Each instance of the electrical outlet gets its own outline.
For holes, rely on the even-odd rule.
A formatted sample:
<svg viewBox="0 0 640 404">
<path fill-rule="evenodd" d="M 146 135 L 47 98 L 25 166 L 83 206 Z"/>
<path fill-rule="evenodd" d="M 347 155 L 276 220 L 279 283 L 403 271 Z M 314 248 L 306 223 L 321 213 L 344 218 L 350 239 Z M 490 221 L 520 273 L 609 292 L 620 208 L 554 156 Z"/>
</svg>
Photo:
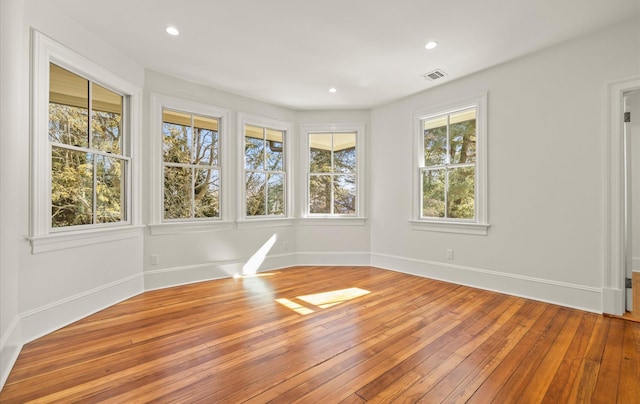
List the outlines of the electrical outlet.
<svg viewBox="0 0 640 404">
<path fill-rule="evenodd" d="M 150 257 L 151 261 L 151 265 L 158 265 L 159 263 L 159 255 L 155 254 L 152 254 Z"/>
<path fill-rule="evenodd" d="M 452 249 L 447 249 L 446 251 L 446 255 L 448 260 L 453 260 L 454 258 L 454 250 Z"/>
<path fill-rule="evenodd" d="M 283 246 L 284 250 L 288 250 L 289 249 L 289 245 L 288 241 L 284 241 L 283 244 Z"/>
</svg>

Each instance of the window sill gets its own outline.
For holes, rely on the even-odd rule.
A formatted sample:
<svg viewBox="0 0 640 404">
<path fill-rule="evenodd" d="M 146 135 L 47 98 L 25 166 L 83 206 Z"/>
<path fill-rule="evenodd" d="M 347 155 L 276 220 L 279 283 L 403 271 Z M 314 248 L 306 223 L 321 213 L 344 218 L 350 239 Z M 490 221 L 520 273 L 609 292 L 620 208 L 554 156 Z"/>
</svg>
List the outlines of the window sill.
<svg viewBox="0 0 640 404">
<path fill-rule="evenodd" d="M 195 222 L 179 222 L 155 224 L 148 225 L 151 236 L 197 233 L 216 231 L 229 230 L 233 228 L 233 222 L 227 221 L 202 221 L 198 222 L 194 221 Z"/>
<path fill-rule="evenodd" d="M 47 235 L 27 237 L 31 245 L 31 253 L 36 254 L 100 243 L 138 237 L 142 235 L 142 230 L 145 226 L 133 226 L 127 225 L 107 228 L 53 233 Z"/>
<path fill-rule="evenodd" d="M 255 219 L 246 219 L 237 221 L 237 228 L 240 229 L 266 228 L 277 227 L 286 227 L 293 226 L 294 222 L 293 218 L 257 218 Z"/>
<path fill-rule="evenodd" d="M 427 231 L 474 235 L 487 235 L 490 225 L 488 224 L 469 223 L 461 222 L 429 221 L 419 220 L 411 220 L 410 223 L 413 230 Z"/>
<path fill-rule="evenodd" d="M 363 226 L 366 224 L 367 218 L 363 217 L 304 217 L 298 219 L 297 223 L 302 226 Z"/>
</svg>

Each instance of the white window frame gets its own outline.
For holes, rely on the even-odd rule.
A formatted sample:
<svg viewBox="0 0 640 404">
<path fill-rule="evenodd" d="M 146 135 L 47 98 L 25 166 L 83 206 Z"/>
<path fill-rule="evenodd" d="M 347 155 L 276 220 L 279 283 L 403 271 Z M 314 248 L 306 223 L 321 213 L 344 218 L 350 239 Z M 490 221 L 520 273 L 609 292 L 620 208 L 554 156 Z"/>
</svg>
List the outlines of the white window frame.
<svg viewBox="0 0 640 404">
<path fill-rule="evenodd" d="M 29 236 L 33 254 L 132 237 L 141 236 L 140 171 L 140 143 L 141 89 L 107 70 L 90 60 L 37 31 L 32 29 L 32 49 L 31 148 L 30 205 L 31 218 Z M 49 70 L 50 62 L 107 87 L 123 95 L 124 111 L 123 129 L 127 133 L 123 147 L 128 150 L 129 168 L 125 178 L 125 191 L 127 201 L 124 208 L 126 212 L 126 221 L 59 228 L 52 228 L 51 223 L 51 147 L 48 137 L 49 103 Z"/>
<path fill-rule="evenodd" d="M 365 180 L 366 167 L 365 162 L 365 125 L 361 123 L 344 123 L 342 124 L 306 124 L 300 126 L 300 174 L 300 189 L 304 189 L 304 196 L 299 207 L 299 224 L 304 225 L 364 225 L 366 221 Z M 309 214 L 309 208 L 309 135 L 316 133 L 350 133 L 356 132 L 356 215 L 330 214 Z"/>
<path fill-rule="evenodd" d="M 260 116 L 243 113 L 238 113 L 238 122 L 237 127 L 238 137 L 238 193 L 237 208 L 238 216 L 237 225 L 239 229 L 246 228 L 289 226 L 293 226 L 293 175 L 292 171 L 293 149 L 292 145 L 294 137 L 292 124 L 287 122 Z M 284 132 L 284 154 L 285 190 L 285 214 L 280 216 L 262 216 L 254 217 L 246 215 L 245 152 L 245 126 L 247 125 L 271 129 Z"/>
<path fill-rule="evenodd" d="M 490 226 L 488 222 L 487 187 L 487 93 L 477 96 L 463 99 L 440 105 L 419 110 L 412 114 L 412 131 L 414 139 L 414 153 L 412 175 L 413 180 L 412 217 L 410 221 L 412 229 L 419 230 L 476 235 L 487 235 Z M 446 218 L 425 218 L 421 216 L 422 204 L 422 168 L 424 168 L 424 144 L 423 121 L 435 117 L 444 115 L 472 108 L 476 108 L 476 159 L 475 182 L 475 214 L 473 220 Z"/>
<path fill-rule="evenodd" d="M 231 193 L 228 186 L 231 182 L 229 158 L 231 154 L 229 148 L 231 143 L 228 136 L 229 110 L 196 102 L 159 94 L 151 94 L 151 102 L 150 125 L 151 131 L 150 140 L 151 148 L 150 165 L 151 179 L 150 183 L 151 207 L 151 215 L 149 227 L 151 235 L 177 234 L 223 230 L 232 228 L 232 210 Z M 212 218 L 164 219 L 164 209 L 163 138 L 162 133 L 163 113 L 164 109 L 219 119 L 219 134 L 220 183 L 220 217 Z"/>
</svg>

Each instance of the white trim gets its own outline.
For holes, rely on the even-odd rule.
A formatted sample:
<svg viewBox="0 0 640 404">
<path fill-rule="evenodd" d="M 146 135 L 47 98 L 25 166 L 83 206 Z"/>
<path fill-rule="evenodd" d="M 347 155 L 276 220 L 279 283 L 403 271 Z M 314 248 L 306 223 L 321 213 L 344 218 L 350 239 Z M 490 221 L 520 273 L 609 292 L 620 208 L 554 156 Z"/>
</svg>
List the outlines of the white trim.
<svg viewBox="0 0 640 404">
<path fill-rule="evenodd" d="M 277 217 L 271 218 L 260 217 L 253 219 L 249 218 L 244 220 L 238 220 L 236 223 L 238 230 L 249 229 L 261 228 L 284 227 L 294 226 L 294 218 Z"/>
<path fill-rule="evenodd" d="M 624 171 L 623 116 L 624 109 L 623 98 L 625 92 L 640 89 L 640 75 L 610 83 L 607 88 L 608 96 L 608 131 L 602 139 L 602 145 L 604 165 L 603 176 L 603 208 L 602 223 L 604 232 L 603 249 L 603 290 L 608 290 L 607 298 L 603 300 L 603 312 L 621 316 L 625 310 L 625 290 L 624 279 L 626 275 L 624 265 L 624 233 L 625 225 L 623 172 Z"/>
<path fill-rule="evenodd" d="M 151 178 L 149 191 L 152 196 L 150 223 L 153 227 L 152 234 L 165 234 L 160 229 L 166 225 L 168 229 L 179 229 L 173 223 L 185 223 L 180 232 L 188 232 L 192 229 L 197 232 L 203 226 L 193 225 L 196 221 L 191 219 L 182 221 L 177 220 L 165 221 L 163 203 L 163 180 L 162 165 L 163 161 L 162 138 L 162 112 L 164 108 L 175 110 L 191 114 L 201 115 L 219 119 L 220 163 L 221 172 L 220 197 L 220 218 L 214 218 L 210 220 L 202 219 L 211 227 L 219 226 L 223 229 L 227 228 L 227 223 L 233 219 L 232 186 L 231 141 L 229 128 L 230 124 L 230 114 L 229 110 L 209 105 L 160 94 L 152 93 L 150 111 L 150 156 L 149 167 Z"/>
<path fill-rule="evenodd" d="M 23 346 L 21 331 L 21 326 L 20 317 L 16 315 L 7 329 L 2 335 L 0 339 L 0 390 L 2 389 L 14 365 L 17 360 Z"/>
<path fill-rule="evenodd" d="M 41 243 L 36 240 L 47 239 L 48 249 L 67 248 L 76 245 L 85 245 L 81 237 L 70 236 L 69 234 L 90 234 L 94 232 L 112 232 L 114 228 L 129 226 L 133 228 L 141 225 L 141 192 L 140 187 L 141 179 L 141 129 L 142 93 L 141 89 L 82 56 L 51 39 L 36 30 L 32 30 L 32 53 L 31 144 L 30 208 L 31 216 L 29 236 L 33 246 Z M 51 154 L 48 138 L 49 62 L 53 62 L 69 70 L 81 72 L 83 76 L 114 89 L 125 96 L 125 107 L 128 111 L 123 123 L 128 129 L 124 149 L 129 149 L 129 153 L 125 153 L 126 160 L 130 160 L 126 181 L 127 202 L 126 209 L 127 221 L 123 223 L 86 226 L 86 228 L 50 229 L 51 203 L 50 163 Z M 57 237 L 61 242 L 50 241 Z"/>
<path fill-rule="evenodd" d="M 488 209 L 487 144 L 487 99 L 488 95 L 486 92 L 477 96 L 458 100 L 418 110 L 411 114 L 411 124 L 413 140 L 413 148 L 412 183 L 413 195 L 411 205 L 411 227 L 415 230 L 433 231 L 479 235 L 486 235 L 489 227 Z M 438 220 L 421 218 L 420 212 L 422 208 L 421 181 L 420 169 L 423 165 L 423 153 L 421 121 L 430 117 L 444 114 L 458 110 L 471 108 L 476 107 L 476 161 L 475 220 L 471 222 L 463 222 L 452 220 Z"/>
<path fill-rule="evenodd" d="M 348 224 L 351 223 L 358 223 L 352 219 L 365 219 L 366 217 L 366 159 L 366 127 L 364 123 L 346 123 L 342 124 L 304 124 L 300 126 L 300 146 L 299 153 L 300 157 L 299 176 L 298 184 L 299 190 L 298 195 L 304 195 L 298 199 L 300 202 L 297 208 L 300 225 L 308 220 L 312 223 L 319 223 L 318 220 L 330 218 L 336 222 L 343 221 Z M 308 212 L 309 202 L 309 187 L 308 183 L 309 173 L 309 133 L 325 133 L 327 132 L 356 132 L 356 176 L 357 180 L 356 195 L 356 215 L 313 215 Z"/>
<path fill-rule="evenodd" d="M 315 217 L 299 218 L 297 221 L 297 225 L 304 226 L 365 226 L 368 218 L 364 217 Z"/>
<path fill-rule="evenodd" d="M 28 237 L 31 247 L 32 254 L 37 254 L 52 251 L 108 242 L 130 238 L 143 237 L 142 231 L 145 226 L 134 226 L 122 225 L 99 229 L 94 228 L 89 230 L 58 233 L 40 236 Z"/>
<path fill-rule="evenodd" d="M 371 256 L 369 252 L 298 252 L 296 255 L 296 265 L 301 266 L 371 266 Z"/>
<path fill-rule="evenodd" d="M 144 274 L 145 291 L 161 289 L 182 285 L 218 279 L 229 278 L 242 273 L 242 267 L 249 260 L 248 259 L 241 259 L 213 262 L 147 271 Z M 293 266 L 295 262 L 295 253 L 277 254 L 266 256 L 258 272 L 280 269 Z"/>
<path fill-rule="evenodd" d="M 272 221 L 276 222 L 285 219 L 291 219 L 294 217 L 293 176 L 293 162 L 294 158 L 293 151 L 294 135 L 292 123 L 245 113 L 238 113 L 237 134 L 238 161 L 237 166 L 238 179 L 237 202 L 237 215 L 239 227 L 247 228 L 254 225 L 258 227 L 264 227 L 264 224 L 256 224 L 265 221 Z M 245 140 L 245 125 L 251 125 L 259 127 L 284 131 L 284 170 L 286 179 L 285 184 L 285 214 L 278 216 L 271 216 L 249 217 L 246 215 L 245 192 L 245 170 L 244 166 Z"/>
<path fill-rule="evenodd" d="M 632 271 L 635 272 L 640 272 L 640 258 L 636 257 L 633 257 L 632 260 Z"/>
<path fill-rule="evenodd" d="M 597 313 L 602 313 L 602 303 L 603 291 L 599 288 L 549 280 L 476 268 L 431 261 L 408 258 L 384 254 L 371 253 L 371 262 L 372 266 L 415 275 L 506 294 L 564 306 Z"/>
<path fill-rule="evenodd" d="M 468 222 L 440 221 L 412 220 L 410 222 L 412 230 L 432 231 L 437 232 L 476 235 L 487 235 L 488 233 L 489 224 L 483 224 Z"/>
<path fill-rule="evenodd" d="M 143 292 L 143 276 L 139 273 L 95 288 L 28 311 L 20 314 L 20 318 L 23 338 L 23 343 L 27 343 L 72 323 Z"/>
<path fill-rule="evenodd" d="M 234 222 L 228 221 L 193 221 L 191 222 L 177 222 L 147 225 L 150 235 L 154 236 L 174 234 L 184 234 L 231 230 L 234 226 Z"/>
</svg>

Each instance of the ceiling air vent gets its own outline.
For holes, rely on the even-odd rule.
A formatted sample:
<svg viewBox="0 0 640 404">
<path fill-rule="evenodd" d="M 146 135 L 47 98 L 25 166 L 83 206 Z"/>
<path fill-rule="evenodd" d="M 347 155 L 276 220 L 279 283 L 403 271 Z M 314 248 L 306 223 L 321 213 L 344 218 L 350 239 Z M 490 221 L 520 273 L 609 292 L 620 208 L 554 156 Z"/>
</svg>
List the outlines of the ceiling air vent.
<svg viewBox="0 0 640 404">
<path fill-rule="evenodd" d="M 428 81 L 433 81 L 441 78 L 445 76 L 446 75 L 442 70 L 438 69 L 431 72 L 422 75 L 423 78 Z"/>
</svg>

